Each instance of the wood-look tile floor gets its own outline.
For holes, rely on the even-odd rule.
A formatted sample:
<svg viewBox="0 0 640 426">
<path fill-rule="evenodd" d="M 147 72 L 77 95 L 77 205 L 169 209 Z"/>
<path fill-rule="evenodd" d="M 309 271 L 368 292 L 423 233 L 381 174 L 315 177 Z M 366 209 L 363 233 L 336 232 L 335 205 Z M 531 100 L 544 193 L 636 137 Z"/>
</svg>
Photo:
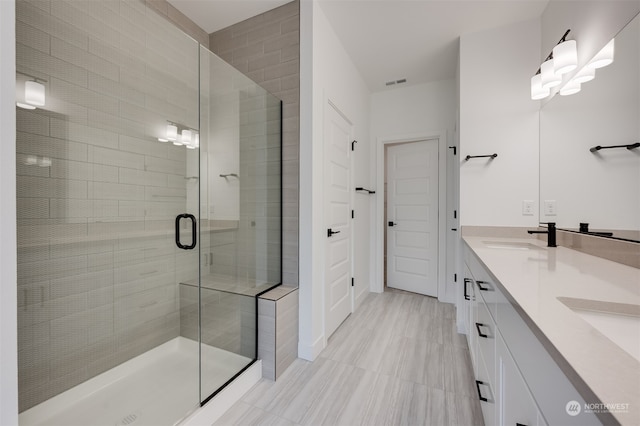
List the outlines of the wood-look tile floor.
<svg viewBox="0 0 640 426">
<path fill-rule="evenodd" d="M 217 421 L 214 426 L 229 425 L 431 425 L 446 425 L 469 426 L 483 425 L 481 410 L 477 396 L 465 337 L 456 333 L 454 305 L 439 303 L 436 299 L 410 293 L 389 291 L 381 294 L 371 293 L 357 310 L 344 322 L 330 339 L 326 348 L 314 363 L 297 359 L 276 382 L 263 379 Z"/>
</svg>

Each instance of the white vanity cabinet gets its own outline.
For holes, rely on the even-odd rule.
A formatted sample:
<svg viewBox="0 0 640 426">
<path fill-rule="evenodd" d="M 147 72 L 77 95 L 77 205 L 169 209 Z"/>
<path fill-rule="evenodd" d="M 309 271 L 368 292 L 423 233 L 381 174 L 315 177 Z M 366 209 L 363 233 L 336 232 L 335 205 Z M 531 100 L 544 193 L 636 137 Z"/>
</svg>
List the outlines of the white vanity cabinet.
<svg viewBox="0 0 640 426">
<path fill-rule="evenodd" d="M 570 401 L 576 401 L 584 407 L 584 400 L 522 318 L 491 274 L 469 248 L 465 246 L 464 309 L 466 318 L 467 338 L 472 358 L 478 396 L 481 402 L 485 425 L 516 426 L 551 425 L 580 425 L 601 424 L 594 414 L 571 417 L 566 412 L 566 404 Z"/>
<path fill-rule="evenodd" d="M 515 426 L 519 425 L 524 426 L 531 426 L 535 425 L 542 426 L 546 425 L 533 397 L 529 391 L 527 385 L 501 336 L 496 339 L 496 355 L 498 378 L 498 384 L 497 389 L 501 397 L 501 402 L 498 415 L 499 421 L 497 424 Z"/>
</svg>

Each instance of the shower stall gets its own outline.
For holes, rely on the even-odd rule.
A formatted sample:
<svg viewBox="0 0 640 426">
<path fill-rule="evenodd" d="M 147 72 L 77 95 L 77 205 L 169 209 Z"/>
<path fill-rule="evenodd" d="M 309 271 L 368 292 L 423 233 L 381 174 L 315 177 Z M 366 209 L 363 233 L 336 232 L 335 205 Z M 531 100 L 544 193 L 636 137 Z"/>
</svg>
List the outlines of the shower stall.
<svg viewBox="0 0 640 426">
<path fill-rule="evenodd" d="M 281 102 L 170 23 L 141 0 L 18 0 L 16 4 L 17 164 L 19 410 L 21 425 L 171 425 L 181 421 L 257 360 L 257 296 L 281 283 Z"/>
</svg>

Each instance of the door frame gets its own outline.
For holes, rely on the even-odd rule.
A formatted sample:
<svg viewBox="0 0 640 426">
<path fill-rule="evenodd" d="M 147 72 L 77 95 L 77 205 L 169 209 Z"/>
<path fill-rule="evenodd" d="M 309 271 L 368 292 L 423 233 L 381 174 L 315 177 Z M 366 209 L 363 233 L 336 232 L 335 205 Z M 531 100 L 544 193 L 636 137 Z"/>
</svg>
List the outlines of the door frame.
<svg viewBox="0 0 640 426">
<path fill-rule="evenodd" d="M 375 207 L 375 221 L 376 246 L 375 261 L 376 267 L 375 280 L 372 284 L 371 291 L 381 294 L 384 290 L 384 207 L 384 175 L 386 158 L 385 153 L 385 145 L 414 142 L 438 139 L 438 254 L 438 299 L 441 300 L 446 297 L 446 230 L 446 185 L 447 131 L 431 132 L 431 133 L 384 137 L 378 138 L 376 145 L 376 185 L 381 195 L 376 198 Z"/>
</svg>

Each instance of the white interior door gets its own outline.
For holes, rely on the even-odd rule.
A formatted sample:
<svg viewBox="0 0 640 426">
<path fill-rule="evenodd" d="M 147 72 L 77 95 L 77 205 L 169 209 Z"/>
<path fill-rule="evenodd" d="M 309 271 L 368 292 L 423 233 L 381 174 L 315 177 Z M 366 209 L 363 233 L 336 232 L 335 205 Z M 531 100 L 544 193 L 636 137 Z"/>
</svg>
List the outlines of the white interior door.
<svg viewBox="0 0 640 426">
<path fill-rule="evenodd" d="M 438 280 L 438 139 L 388 146 L 387 154 L 387 286 L 416 293 L 437 297 Z"/>
<path fill-rule="evenodd" d="M 332 334 L 351 312 L 351 267 L 351 199 L 352 192 L 350 159 L 351 151 L 351 125 L 332 105 L 328 104 L 326 110 L 324 132 L 324 196 L 326 233 L 325 258 L 325 333 L 327 338 Z"/>
</svg>

